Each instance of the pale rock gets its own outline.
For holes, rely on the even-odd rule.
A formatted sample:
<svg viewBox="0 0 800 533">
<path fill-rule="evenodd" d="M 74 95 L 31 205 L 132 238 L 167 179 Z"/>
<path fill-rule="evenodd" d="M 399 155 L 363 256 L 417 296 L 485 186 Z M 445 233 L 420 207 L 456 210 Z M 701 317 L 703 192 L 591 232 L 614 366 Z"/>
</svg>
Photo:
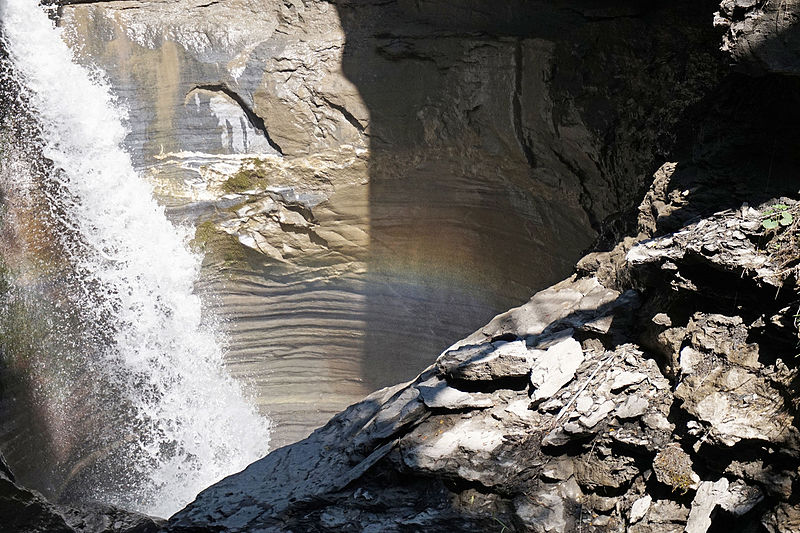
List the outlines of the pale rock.
<svg viewBox="0 0 800 533">
<path fill-rule="evenodd" d="M 719 503 L 722 508 L 731 513 L 738 516 L 744 515 L 751 510 L 764 499 L 764 494 L 758 488 L 750 486 L 741 480 L 737 480 L 728 486 L 728 491 L 721 499 Z"/>
<path fill-rule="evenodd" d="M 594 401 L 592 397 L 586 394 L 581 394 L 578 398 L 575 405 L 576 411 L 582 414 L 588 414 L 594 403 Z"/>
<path fill-rule="evenodd" d="M 693 373 L 696 365 L 702 361 L 703 355 L 689 346 L 687 346 L 680 350 L 680 360 L 679 358 L 681 373 L 684 375 L 689 375 Z"/>
<path fill-rule="evenodd" d="M 641 382 L 648 377 L 646 374 L 639 372 L 632 372 L 624 371 L 617 375 L 614 379 L 610 387 L 612 391 L 618 391 L 630 386 Z"/>
<path fill-rule="evenodd" d="M 534 402 L 552 397 L 559 390 L 573 379 L 578 368 L 584 360 L 583 350 L 579 342 L 571 337 L 549 348 L 545 351 L 537 350 L 532 350 L 533 363 L 529 380 L 535 389 L 532 398 Z"/>
<path fill-rule="evenodd" d="M 613 400 L 608 400 L 603 403 L 593 412 L 589 415 L 583 416 L 579 418 L 580 424 L 589 429 L 593 428 L 607 416 L 617 406 Z"/>
<path fill-rule="evenodd" d="M 549 479 L 561 481 L 570 478 L 574 473 L 574 462 L 566 458 L 562 460 L 556 460 L 547 464 L 542 471 L 542 476 Z"/>
<path fill-rule="evenodd" d="M 638 395 L 633 395 L 628 397 L 622 405 L 618 407 L 615 413 L 616 416 L 622 419 L 636 418 L 644 414 L 649 406 L 648 400 Z"/>
<path fill-rule="evenodd" d="M 633 504 L 631 508 L 629 517 L 630 523 L 635 523 L 642 519 L 650 508 L 652 501 L 652 497 L 649 495 L 645 495 L 645 496 L 636 500 Z"/>
<path fill-rule="evenodd" d="M 524 341 L 520 340 L 511 342 L 500 341 L 476 345 L 468 345 L 447 351 L 439 357 L 436 364 L 440 371 L 450 378 L 471 381 L 488 381 L 500 378 L 506 378 L 527 377 L 531 367 L 531 357 Z"/>
<path fill-rule="evenodd" d="M 697 492 L 692 502 L 691 508 L 685 530 L 686 533 L 705 533 L 711 525 L 711 514 L 716 506 L 727 496 L 729 483 L 724 477 L 715 482 L 705 481 L 698 486 Z"/>
<path fill-rule="evenodd" d="M 449 386 L 446 381 L 434 377 L 415 386 L 420 392 L 420 397 L 427 407 L 454 410 L 469 408 L 487 408 L 493 406 L 494 402 L 489 395 L 478 393 L 469 393 L 458 390 Z"/>
</svg>

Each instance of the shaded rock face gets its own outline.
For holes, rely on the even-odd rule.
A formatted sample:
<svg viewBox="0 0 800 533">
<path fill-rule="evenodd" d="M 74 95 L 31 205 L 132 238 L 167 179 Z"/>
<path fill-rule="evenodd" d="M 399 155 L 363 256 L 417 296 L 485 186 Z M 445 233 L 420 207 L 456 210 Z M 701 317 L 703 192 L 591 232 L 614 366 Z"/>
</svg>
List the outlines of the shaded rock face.
<svg viewBox="0 0 800 533">
<path fill-rule="evenodd" d="M 128 145 L 176 219 L 195 224 L 208 261 L 202 290 L 218 295 L 215 306 L 229 326 L 231 369 L 238 375 L 249 375 L 259 404 L 276 421 L 274 443 L 296 441 L 342 407 L 381 386 L 412 377 L 453 340 L 563 276 L 594 239 L 601 220 L 635 205 L 659 154 L 673 143 L 673 130 L 686 108 L 697 101 L 718 76 L 718 36 L 707 20 L 717 7 L 694 2 L 645 8 L 625 3 L 601 9 L 579 2 L 504 2 L 501 10 L 494 2 L 309 2 L 235 1 L 219 3 L 126 1 L 118 2 L 63 2 L 59 20 L 82 58 L 101 67 L 131 114 Z"/>
<path fill-rule="evenodd" d="M 798 299 L 793 291 L 773 297 L 780 269 L 770 254 L 757 246 L 765 209 L 745 206 L 693 221 L 680 231 L 649 238 L 646 232 L 586 261 L 616 267 L 618 278 L 601 281 L 594 267 L 536 294 L 529 303 L 505 313 L 450 349 L 413 381 L 377 392 L 338 415 L 304 441 L 278 450 L 207 490 L 169 522 L 171 531 L 216 528 L 233 531 L 375 530 L 392 531 L 438 528 L 450 531 L 481 531 L 499 527 L 516 531 L 713 531 L 736 523 L 736 531 L 795 531 L 797 507 L 792 489 L 799 467 L 794 346 L 798 334 L 783 331 Z M 709 300 L 699 285 L 730 274 L 752 284 L 734 308 Z M 660 171 L 670 192 L 681 191 L 671 164 Z M 718 243 L 719 249 L 692 257 L 692 249 Z"/>
<path fill-rule="evenodd" d="M 800 88 L 796 79 L 774 76 L 756 80 L 734 74 L 715 89 L 682 139 L 674 161 L 659 168 L 636 214 L 633 232 L 610 250 L 591 253 L 579 261 L 574 276 L 535 294 L 528 303 L 502 314 L 447 350 L 412 382 L 379 391 L 341 413 L 307 439 L 278 450 L 204 492 L 169 522 L 173 532 L 205 528 L 277 531 L 370 531 L 449 530 L 700 532 L 723 530 L 785 532 L 798 531 L 800 505 L 795 489 L 798 474 L 797 365 L 797 259 L 796 240 L 797 192 L 797 110 L 785 104 Z M 793 214 L 781 229 L 766 230 L 764 224 L 777 211 Z"/>
</svg>

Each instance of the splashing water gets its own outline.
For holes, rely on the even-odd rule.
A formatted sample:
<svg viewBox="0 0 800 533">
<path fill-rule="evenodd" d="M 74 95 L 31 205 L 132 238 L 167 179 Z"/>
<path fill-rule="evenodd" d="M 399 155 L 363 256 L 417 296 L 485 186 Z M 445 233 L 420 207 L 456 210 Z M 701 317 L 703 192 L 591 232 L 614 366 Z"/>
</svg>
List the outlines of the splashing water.
<svg viewBox="0 0 800 533">
<path fill-rule="evenodd" d="M 152 197 L 149 185 L 135 172 L 129 156 L 121 146 L 125 137 L 124 116 L 105 83 L 76 63 L 61 34 L 34 0 L 0 0 L 0 27 L 15 76 L 30 114 L 38 124 L 39 138 L 29 138 L 48 165 L 46 175 L 37 180 L 24 176 L 25 165 L 0 166 L 3 181 L 40 189 L 60 255 L 59 276 L 72 278 L 58 289 L 48 288 L 55 315 L 63 313 L 61 328 L 50 323 L 50 332 L 56 331 L 63 345 L 37 367 L 48 372 L 50 387 L 39 387 L 49 394 L 51 426 L 62 425 L 51 439 L 70 439 L 69 432 L 83 432 L 90 443 L 90 460 L 95 468 L 83 467 L 84 480 L 79 498 L 95 499 L 166 517 L 193 499 L 199 491 L 226 475 L 234 473 L 267 452 L 270 423 L 257 415 L 223 365 L 222 349 L 213 328 L 201 320 L 201 301 L 193 292 L 201 260 L 187 249 L 188 232 L 172 225 Z M 75 420 L 90 420 L 90 427 L 70 427 Z M 74 465 L 64 484 L 81 469 Z"/>
</svg>

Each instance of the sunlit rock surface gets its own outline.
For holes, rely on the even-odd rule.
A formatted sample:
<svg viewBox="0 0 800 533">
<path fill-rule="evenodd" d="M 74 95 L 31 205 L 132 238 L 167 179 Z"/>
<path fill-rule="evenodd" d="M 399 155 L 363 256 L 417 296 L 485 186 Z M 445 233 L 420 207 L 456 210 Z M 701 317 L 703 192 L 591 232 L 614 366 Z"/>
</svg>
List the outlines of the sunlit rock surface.
<svg viewBox="0 0 800 533">
<path fill-rule="evenodd" d="M 716 36 L 688 9 L 626 7 L 601 11 L 578 2 L 563 5 L 513 3 L 506 12 L 477 2 L 466 10 L 445 1 L 412 5 L 401 2 L 125 2 L 68 3 L 59 9 L 61 23 L 83 62 L 101 67 L 130 112 L 128 145 L 175 219 L 198 226 L 197 244 L 207 255 L 203 292 L 215 295 L 210 304 L 227 322 L 230 368 L 248 381 L 259 406 L 275 420 L 273 443 L 287 443 L 304 436 L 338 410 L 375 389 L 415 375 L 437 353 L 497 313 L 525 301 L 530 294 L 562 278 L 595 237 L 598 221 L 634 203 L 656 153 L 671 142 L 665 130 L 715 77 Z M 694 48 L 678 65 L 666 60 L 674 46 Z M 474 9 L 486 14 L 477 19 L 468 14 Z"/>
<path fill-rule="evenodd" d="M 612 250 L 584 258 L 580 273 L 536 294 L 529 302 L 502 315 L 446 351 L 413 381 L 378 391 L 339 414 L 305 440 L 278 450 L 200 494 L 197 500 L 169 520 L 170 531 L 218 528 L 233 531 L 353 530 L 400 531 L 419 528 L 469 532 L 502 527 L 514 531 L 659 531 L 704 533 L 734 522 L 738 531 L 792 531 L 798 515 L 792 492 L 799 466 L 796 401 L 797 370 L 792 347 L 798 334 L 782 335 L 793 311 L 786 304 L 796 296 L 773 253 L 747 245 L 765 236 L 760 222 L 774 200 L 762 206 L 744 206 L 692 218 L 677 232 L 665 232 L 663 224 L 625 240 Z M 686 183 L 670 163 L 661 169 L 640 214 L 640 227 L 646 227 L 652 201 L 671 207 Z M 742 292 L 715 299 L 731 276 L 742 279 Z M 743 238 L 719 239 L 719 231 L 740 232 Z M 694 207 L 703 210 L 714 209 L 700 194 Z M 729 250 L 700 249 L 712 241 Z M 775 282 L 788 291 L 774 297 Z M 611 266 L 615 276 L 596 276 Z M 737 184 L 755 193 L 758 185 Z"/>
</svg>

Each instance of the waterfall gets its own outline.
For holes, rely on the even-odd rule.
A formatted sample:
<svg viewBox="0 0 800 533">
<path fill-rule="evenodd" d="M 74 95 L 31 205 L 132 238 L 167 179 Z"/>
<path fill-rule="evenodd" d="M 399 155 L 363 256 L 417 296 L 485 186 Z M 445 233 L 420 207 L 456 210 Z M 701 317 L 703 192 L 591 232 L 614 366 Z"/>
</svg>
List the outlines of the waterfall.
<svg viewBox="0 0 800 533">
<path fill-rule="evenodd" d="M 35 0 L 0 0 L 0 30 L 9 61 L 0 76 L 0 83 L 15 83 L 18 100 L 35 123 L 26 139 L 0 140 L 0 177 L 5 205 L 4 225 L 11 225 L 19 241 L 11 248 L 28 259 L 9 265 L 11 284 L 5 310 L 23 307 L 27 314 L 3 334 L 16 335 L 33 328 L 40 335 L 23 366 L 36 377 L 31 379 L 53 452 L 60 457 L 62 471 L 53 490 L 64 500 L 94 499 L 159 516 L 169 516 L 194 498 L 199 491 L 267 453 L 270 423 L 257 414 L 238 385 L 223 367 L 223 348 L 215 327 L 206 320 L 201 301 L 193 291 L 202 260 L 187 247 L 192 232 L 170 223 L 123 148 L 125 113 L 100 75 L 78 65 L 60 33 Z M 39 153 L 44 164 L 30 161 L 31 153 Z M 21 342 L 30 349 L 34 340 Z"/>
</svg>

